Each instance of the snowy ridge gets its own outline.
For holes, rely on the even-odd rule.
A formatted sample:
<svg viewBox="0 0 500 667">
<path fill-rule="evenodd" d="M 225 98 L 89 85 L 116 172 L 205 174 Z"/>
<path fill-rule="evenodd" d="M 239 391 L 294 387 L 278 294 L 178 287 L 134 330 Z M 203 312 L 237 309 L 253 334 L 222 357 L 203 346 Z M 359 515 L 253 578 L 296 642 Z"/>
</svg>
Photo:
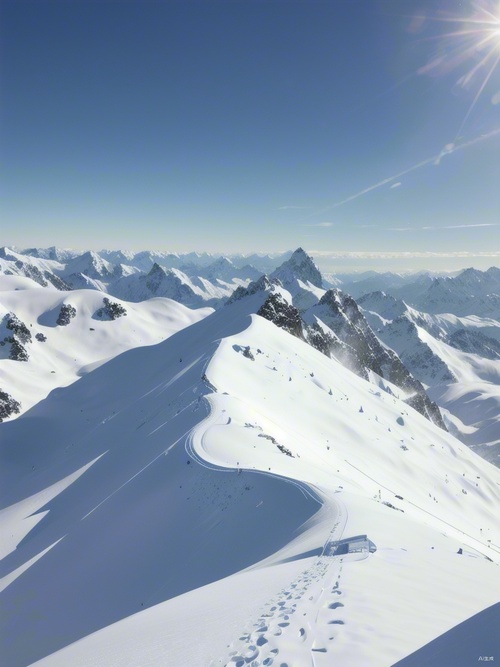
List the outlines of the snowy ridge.
<svg viewBox="0 0 500 667">
<path fill-rule="evenodd" d="M 126 664 L 187 666 L 301 664 L 387 667 L 497 600 L 492 586 L 500 561 L 500 536 L 495 514 L 500 498 L 500 472 L 396 398 L 378 389 L 300 340 L 253 313 L 263 296 L 257 293 L 221 309 L 157 345 L 131 350 L 91 371 L 75 383 L 52 394 L 21 417 L 2 425 L 2 530 L 18 536 L 23 518 L 40 509 L 42 517 L 0 564 L 8 583 L 2 594 L 4 609 L 17 611 L 4 617 L 1 636 L 9 639 L 2 649 L 12 667 L 36 662 L 44 666 L 104 664 L 110 667 Z M 80 471 L 58 496 L 38 495 Z M 50 600 L 51 614 L 41 613 Z"/>
</svg>

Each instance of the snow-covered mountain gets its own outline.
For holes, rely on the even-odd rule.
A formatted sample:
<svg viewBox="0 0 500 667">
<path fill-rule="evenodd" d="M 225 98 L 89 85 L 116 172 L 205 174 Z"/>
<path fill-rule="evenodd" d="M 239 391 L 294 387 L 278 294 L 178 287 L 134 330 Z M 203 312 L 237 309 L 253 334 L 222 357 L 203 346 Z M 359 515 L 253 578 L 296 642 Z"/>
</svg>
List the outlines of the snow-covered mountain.
<svg viewBox="0 0 500 667">
<path fill-rule="evenodd" d="M 492 425 L 487 401 L 477 387 L 484 386 L 485 396 L 491 397 L 493 391 L 484 383 L 492 383 L 498 388 L 498 359 L 500 339 L 500 323 L 494 318 L 499 270 L 494 268 L 484 272 L 469 269 L 455 275 L 437 276 L 430 273 L 412 274 L 336 274 L 324 279 L 313 259 L 301 248 L 283 255 L 218 257 L 207 253 L 173 253 L 154 251 L 135 253 L 123 250 L 80 253 L 53 248 L 23 250 L 4 248 L 0 253 L 0 273 L 30 277 L 46 288 L 64 290 L 75 288 L 98 290 L 118 300 L 139 303 L 150 298 L 167 297 L 191 308 L 208 306 L 218 308 L 234 294 L 244 292 L 252 281 L 257 284 L 262 267 L 272 267 L 268 274 L 275 285 L 277 280 L 291 297 L 291 304 L 299 311 L 301 321 L 308 326 L 307 340 L 365 376 L 387 388 L 391 387 L 391 377 L 399 376 L 398 386 L 402 389 L 401 374 L 392 372 L 400 362 L 392 357 L 394 352 L 417 382 L 419 396 L 423 396 L 420 382 L 426 387 L 428 396 L 438 396 L 448 425 L 457 436 L 493 461 L 498 462 L 496 447 L 500 440 L 498 425 Z M 325 296 L 332 285 L 342 289 L 336 314 L 326 314 Z M 446 400 L 443 387 L 458 381 L 464 384 L 464 401 Z M 349 318 L 342 324 L 348 294 L 356 296 L 361 307 L 360 315 L 356 315 L 357 303 L 349 310 L 357 324 Z M 458 407 L 471 402 L 476 405 L 474 422 L 464 421 Z M 381 285 L 388 291 L 366 294 L 367 290 Z M 329 326 L 325 320 L 334 317 L 335 327 Z M 316 317 L 320 309 L 324 311 L 322 319 Z M 455 309 L 464 316 L 445 311 Z M 361 363 L 360 356 L 372 362 Z M 425 308 L 428 298 L 433 305 Z M 487 317 L 473 313 L 490 313 Z M 406 383 L 405 394 L 411 394 Z"/>
<path fill-rule="evenodd" d="M 378 274 L 362 280 L 351 281 L 347 276 L 342 282 L 342 288 L 356 298 L 377 291 L 381 291 L 405 302 L 420 311 L 434 314 L 451 313 L 457 316 L 470 316 L 474 315 L 485 318 L 500 319 L 500 268 L 492 267 L 486 271 L 480 271 L 472 268 L 466 269 L 454 276 L 433 276 L 429 273 L 417 275 Z"/>
<path fill-rule="evenodd" d="M 289 259 L 275 269 L 270 275 L 270 280 L 278 280 L 291 294 L 293 298 L 293 305 L 300 310 L 304 310 L 318 302 L 325 292 L 323 285 L 323 278 L 318 268 L 312 259 L 302 248 L 298 248 Z"/>
<path fill-rule="evenodd" d="M 373 271 L 368 271 L 354 276 L 350 274 L 336 275 L 340 282 L 340 286 L 347 292 L 356 299 L 362 296 L 370 293 L 379 291 L 391 294 L 405 288 L 407 292 L 415 292 L 420 294 L 432 284 L 433 277 L 429 272 L 404 274 L 388 272 L 380 273 Z"/>
<path fill-rule="evenodd" d="M 243 282 L 247 282 L 250 280 L 254 280 L 261 276 L 261 272 L 252 266 L 248 264 L 241 267 L 236 266 L 230 259 L 221 256 L 212 263 L 207 266 L 193 272 L 195 276 L 199 276 L 207 279 L 214 283 L 232 283 L 237 278 Z"/>
<path fill-rule="evenodd" d="M 43 249 L 29 249 L 23 253 L 3 247 L 0 251 L 0 275 L 23 275 L 31 278 L 44 287 L 52 285 L 61 290 L 78 289 L 93 289 L 107 293 L 120 299 L 139 301 L 160 296 L 174 299 L 190 307 L 212 306 L 229 297 L 238 286 L 247 284 L 261 275 L 261 271 L 247 262 L 245 256 L 236 256 L 234 262 L 228 257 L 217 257 L 207 253 L 193 253 L 179 254 L 154 251 L 132 253 L 125 250 L 104 250 L 99 252 L 91 251 L 80 253 L 53 248 Z M 255 256 L 259 265 L 276 266 L 270 256 L 262 257 Z"/>
<path fill-rule="evenodd" d="M 364 314 L 379 338 L 395 351 L 414 376 L 427 386 L 427 393 L 442 409 L 448 428 L 465 443 L 499 466 L 500 461 L 500 321 L 476 316 L 458 317 L 450 314 L 434 315 L 417 311 L 402 301 L 378 291 L 360 298 L 359 302 Z"/>
<path fill-rule="evenodd" d="M 500 539 L 497 511 L 500 500 L 500 471 L 389 392 L 385 392 L 256 312 L 273 305 L 293 322 L 298 312 L 285 288 L 275 283 L 272 292 L 261 289 L 244 295 L 156 344 L 129 350 L 85 373 L 78 381 L 52 392 L 20 417 L 0 424 L 1 574 L 1 654 L 8 667 L 45 666 L 132 665 L 177 667 L 299 665 L 358 667 L 389 667 L 439 637 L 437 664 L 462 666 L 482 655 L 494 655 Z M 75 317 L 58 331 L 69 334 L 89 294 L 103 301 L 98 293 L 84 292 Z M 96 322 L 102 332 L 133 317 L 128 309 L 126 317 Z M 65 301 L 76 296 L 37 288 L 38 293 Z M 459 623 L 466 623 L 458 639 L 446 639 Z M 60 304 L 43 311 L 56 319 Z M 84 344 L 76 335 L 72 355 Z M 59 357 L 52 357 L 57 375 Z"/>
<path fill-rule="evenodd" d="M 372 380 L 377 386 L 392 392 L 395 388 L 399 396 L 441 427 L 445 427 L 437 405 L 430 401 L 421 383 L 412 375 L 393 351 L 382 345 L 368 324 L 353 298 L 337 289 L 325 290 L 311 282 L 310 277 L 321 284 L 321 275 L 310 258 L 302 249 L 298 249 L 289 261 L 275 271 L 270 277 L 264 276 L 247 287 L 236 290 L 228 303 L 260 294 L 262 303 L 257 313 L 287 331 L 307 342 L 328 356 L 334 358 L 363 378 Z"/>
<path fill-rule="evenodd" d="M 28 257 L 19 253 L 13 249 L 2 247 L 0 250 L 0 275 L 8 275 L 23 276 L 31 279 L 42 287 L 61 289 L 70 289 L 70 286 L 61 279 L 58 272 L 64 269 L 64 265 L 57 260 L 53 259 L 37 258 Z"/>
<path fill-rule="evenodd" d="M 114 356 L 134 347 L 155 344 L 212 312 L 210 308 L 191 310 L 174 301 L 163 299 L 151 299 L 138 304 L 108 299 L 105 304 L 103 294 L 94 290 L 75 290 L 68 292 L 43 289 L 31 279 L 0 275 L 0 390 L 20 405 L 13 415 L 22 414 L 49 394 L 53 389 L 66 386 Z M 0 421 L 9 417 L 6 406 L 10 399 L 0 397 Z"/>
</svg>

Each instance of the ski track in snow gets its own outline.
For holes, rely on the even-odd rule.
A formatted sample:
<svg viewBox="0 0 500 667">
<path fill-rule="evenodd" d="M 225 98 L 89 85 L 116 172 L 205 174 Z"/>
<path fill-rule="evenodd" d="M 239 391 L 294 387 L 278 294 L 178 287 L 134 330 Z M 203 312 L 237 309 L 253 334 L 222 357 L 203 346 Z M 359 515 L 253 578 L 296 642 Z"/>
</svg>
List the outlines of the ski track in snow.
<svg viewBox="0 0 500 667">
<path fill-rule="evenodd" d="M 288 667 L 295 665 L 315 667 L 326 667 L 330 664 L 332 644 L 342 631 L 344 623 L 342 611 L 345 606 L 346 595 L 341 586 L 341 577 L 345 559 L 360 560 L 369 557 L 367 552 L 345 555 L 329 555 L 335 550 L 335 546 L 343 536 L 347 520 L 347 509 L 341 501 L 335 498 L 338 513 L 336 521 L 320 554 L 287 586 L 267 602 L 259 617 L 244 628 L 239 638 L 228 646 L 228 655 L 210 663 L 210 667 L 269 667 L 273 665 Z"/>
</svg>

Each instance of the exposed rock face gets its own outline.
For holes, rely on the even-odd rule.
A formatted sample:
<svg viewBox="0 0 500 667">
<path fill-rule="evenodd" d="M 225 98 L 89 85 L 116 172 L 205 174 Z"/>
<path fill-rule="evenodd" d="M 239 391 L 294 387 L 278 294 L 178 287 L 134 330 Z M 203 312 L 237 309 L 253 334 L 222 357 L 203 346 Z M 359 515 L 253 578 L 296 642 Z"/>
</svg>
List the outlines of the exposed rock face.
<svg viewBox="0 0 500 667">
<path fill-rule="evenodd" d="M 289 285 L 300 274 L 302 280 L 321 285 L 321 275 L 303 249 L 298 249 L 291 258 L 275 271 L 270 278 L 264 275 L 246 288 L 238 288 L 229 299 L 230 303 L 259 292 L 268 292 L 268 296 L 257 313 L 293 335 L 305 341 L 326 355 L 334 358 L 368 381 L 370 371 L 400 388 L 408 397 L 407 402 L 429 419 L 445 430 L 445 426 L 438 407 L 428 397 L 423 386 L 411 373 L 394 351 L 382 345 L 351 296 L 335 288 L 326 291 L 316 304 L 301 313 L 298 308 L 288 302 L 286 298 L 273 288 L 283 280 Z M 393 309 L 399 305 L 392 299 L 387 305 Z"/>
<path fill-rule="evenodd" d="M 148 274 L 142 279 L 148 293 L 144 298 L 149 298 L 152 296 L 160 296 L 170 298 L 190 307 L 201 305 L 202 301 L 200 297 L 187 283 L 187 275 L 185 283 L 180 277 L 184 274 L 177 275 L 176 270 L 162 268 L 159 264 L 155 263 Z"/>
<path fill-rule="evenodd" d="M 263 292 L 271 292 L 273 285 L 280 285 L 279 280 L 272 280 L 266 275 L 262 275 L 261 277 L 251 283 L 246 287 L 239 286 L 229 298 L 226 303 L 229 304 L 262 291 Z"/>
<path fill-rule="evenodd" d="M 450 335 L 447 342 L 451 346 L 468 353 L 477 354 L 488 359 L 500 359 L 500 343 L 496 340 L 483 334 L 479 331 L 460 329 Z"/>
<path fill-rule="evenodd" d="M 258 311 L 257 314 L 272 322 L 289 333 L 304 340 L 302 321 L 299 312 L 294 306 L 289 304 L 280 294 L 272 292 Z"/>
<path fill-rule="evenodd" d="M 307 337 L 313 345 L 325 353 L 334 357 L 362 377 L 368 380 L 368 371 L 372 371 L 381 377 L 401 388 L 403 392 L 410 394 L 408 401 L 415 409 L 445 430 L 445 426 L 438 408 L 428 397 L 423 386 L 409 371 L 396 353 L 382 345 L 366 321 L 353 298 L 337 289 L 331 289 L 326 292 L 317 305 L 308 310 L 305 316 L 309 326 Z M 329 339 L 319 322 L 323 323 L 332 332 Z"/>
<path fill-rule="evenodd" d="M 323 322 L 337 337 L 342 342 L 355 353 L 353 367 L 363 367 L 371 370 L 384 377 L 382 365 L 388 362 L 388 356 L 363 316 L 353 298 L 337 289 L 331 289 L 326 292 L 317 305 L 312 307 L 308 312 L 309 317 L 312 315 Z M 362 376 L 366 377 L 366 370 Z"/>
<path fill-rule="evenodd" d="M 71 287 L 68 283 L 58 276 L 54 274 L 49 271 L 45 271 L 44 276 L 48 282 L 52 284 L 57 290 L 62 291 L 70 291 Z"/>
<path fill-rule="evenodd" d="M 70 285 L 58 276 L 48 270 L 40 270 L 37 266 L 21 260 L 16 260 L 15 265 L 16 269 L 18 269 L 20 274 L 32 279 L 35 282 L 43 287 L 48 287 L 50 283 L 57 289 L 61 291 L 67 291 L 71 289 Z"/>
<path fill-rule="evenodd" d="M 151 292 L 151 293 L 156 294 L 161 284 L 165 279 L 167 275 L 166 270 L 156 263 L 155 262 L 148 274 L 147 274 L 145 282 L 146 286 Z"/>
<path fill-rule="evenodd" d="M 426 384 L 455 382 L 456 378 L 441 358 L 437 356 L 425 342 L 420 339 L 416 325 L 405 314 L 386 325 L 380 334 L 382 339 L 397 352 L 401 360 L 414 375 Z"/>
</svg>

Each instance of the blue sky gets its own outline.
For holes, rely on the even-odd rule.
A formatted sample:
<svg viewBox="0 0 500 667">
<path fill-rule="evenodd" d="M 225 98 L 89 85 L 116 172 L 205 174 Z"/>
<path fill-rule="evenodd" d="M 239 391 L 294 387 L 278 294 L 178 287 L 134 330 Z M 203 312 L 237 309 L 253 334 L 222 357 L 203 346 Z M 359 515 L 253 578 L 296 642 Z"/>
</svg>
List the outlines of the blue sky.
<svg viewBox="0 0 500 667">
<path fill-rule="evenodd" d="M 2 245 L 129 249 L 204 250 L 218 253 L 285 250 L 302 245 L 330 269 L 349 264 L 378 268 L 452 268 L 500 264 L 500 65 L 500 2 L 491 0 L 474 3 L 443 0 L 180 0 L 84 0 L 3 0 L 1 7 L 1 145 Z M 445 36 L 466 29 L 478 32 Z"/>
</svg>

